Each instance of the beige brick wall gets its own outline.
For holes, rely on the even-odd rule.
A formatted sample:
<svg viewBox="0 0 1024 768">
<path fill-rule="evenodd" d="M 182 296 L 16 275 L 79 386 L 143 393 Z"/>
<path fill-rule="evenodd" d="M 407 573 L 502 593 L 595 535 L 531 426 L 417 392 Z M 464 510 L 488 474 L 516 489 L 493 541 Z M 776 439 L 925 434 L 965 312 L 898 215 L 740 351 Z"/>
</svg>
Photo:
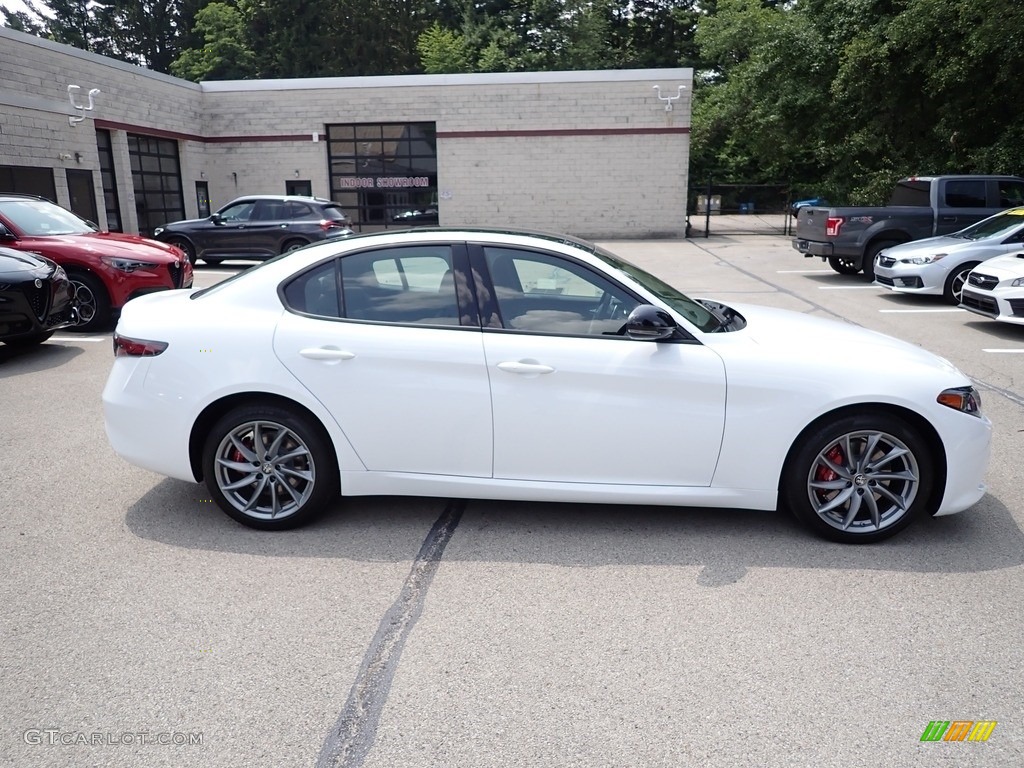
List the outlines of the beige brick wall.
<svg viewBox="0 0 1024 768">
<path fill-rule="evenodd" d="M 115 160 L 125 225 L 130 230 L 136 224 L 124 132 L 169 132 L 178 136 L 187 216 L 195 216 L 194 181 L 207 180 L 214 209 L 243 193 L 284 193 L 286 180 L 311 179 L 314 195 L 329 195 L 327 123 L 435 122 L 438 130 L 438 182 L 442 225 L 523 226 L 601 238 L 679 235 L 684 229 L 689 143 L 690 108 L 688 89 L 669 112 L 652 87 L 658 83 L 664 95 L 676 96 L 678 85 L 692 86 L 692 72 L 687 69 L 631 71 L 341 78 L 192 84 L 0 27 L 0 163 L 54 167 L 59 201 L 68 204 L 62 168 L 87 168 L 95 171 L 97 200 L 102 200 L 93 119 L 115 123 Z M 66 94 L 70 83 L 80 85 L 79 100 L 92 88 L 99 88 L 95 109 L 76 127 L 67 123 L 75 113 Z M 291 137 L 286 140 L 214 142 L 215 138 Z M 455 132 L 505 132 L 481 137 L 445 136 Z M 594 135 L 594 131 L 631 131 L 635 133 Z M 544 135 L 557 131 L 576 131 L 584 135 Z M 668 128 L 675 133 L 643 133 Z"/>
</svg>

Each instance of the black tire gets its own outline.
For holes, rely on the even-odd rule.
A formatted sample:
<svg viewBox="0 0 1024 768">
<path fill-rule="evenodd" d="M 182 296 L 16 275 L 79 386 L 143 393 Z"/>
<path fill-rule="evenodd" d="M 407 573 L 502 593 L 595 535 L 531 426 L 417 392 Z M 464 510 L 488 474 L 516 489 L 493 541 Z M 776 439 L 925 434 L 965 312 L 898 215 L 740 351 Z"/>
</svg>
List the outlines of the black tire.
<svg viewBox="0 0 1024 768">
<path fill-rule="evenodd" d="M 70 271 L 68 276 L 75 293 L 75 300 L 79 320 L 74 329 L 81 331 L 92 332 L 107 329 L 111 322 L 111 302 L 105 287 L 99 278 L 88 272 Z"/>
<path fill-rule="evenodd" d="M 12 347 L 25 348 L 38 345 L 43 343 L 49 339 L 56 331 L 47 331 L 31 335 L 24 336 L 14 339 L 4 340 L 6 344 Z"/>
<path fill-rule="evenodd" d="M 167 240 L 167 243 L 178 248 L 183 252 L 190 263 L 194 266 L 197 260 L 195 248 L 187 239 L 180 237 L 172 237 Z"/>
<path fill-rule="evenodd" d="M 209 432 L 204 446 L 202 466 L 207 487 L 212 497 L 225 513 L 243 525 L 262 530 L 283 530 L 297 527 L 306 523 L 339 497 L 338 468 L 334 453 L 322 428 L 308 417 L 275 405 L 254 405 L 237 408 L 220 418 Z M 243 452 L 255 447 L 257 439 L 262 446 L 263 456 L 259 451 Z M 247 480 L 234 490 L 227 486 Z M 285 461 L 275 462 L 274 456 L 283 456 Z"/>
<path fill-rule="evenodd" d="M 948 276 L 943 289 L 943 296 L 946 301 L 954 305 L 960 304 L 963 287 L 966 283 L 969 272 L 981 262 L 969 262 L 958 267 Z"/>
<path fill-rule="evenodd" d="M 286 253 L 303 247 L 309 244 L 308 241 L 296 239 L 287 241 L 282 246 L 281 253 Z"/>
<path fill-rule="evenodd" d="M 780 488 L 780 501 L 803 523 L 818 535 L 838 542 L 856 544 L 877 542 L 897 534 L 919 517 L 930 500 L 935 480 L 934 460 L 922 436 L 905 421 L 893 415 L 861 413 L 838 417 L 801 436 L 785 467 Z M 871 456 L 863 454 L 869 445 L 874 445 Z M 890 452 L 899 454 L 882 462 Z"/>
<path fill-rule="evenodd" d="M 866 251 L 863 266 L 863 271 L 866 277 L 870 280 L 874 281 L 874 266 L 877 255 L 883 250 L 899 244 L 897 241 L 877 241 L 870 244 Z"/>
<path fill-rule="evenodd" d="M 213 258 L 203 257 L 203 261 L 208 265 L 213 267 L 218 266 L 222 263 L 223 259 L 217 258 Z"/>
<path fill-rule="evenodd" d="M 860 269 L 853 258 L 847 257 L 832 256 L 827 259 L 830 267 L 839 274 L 850 275 L 856 274 Z"/>
</svg>

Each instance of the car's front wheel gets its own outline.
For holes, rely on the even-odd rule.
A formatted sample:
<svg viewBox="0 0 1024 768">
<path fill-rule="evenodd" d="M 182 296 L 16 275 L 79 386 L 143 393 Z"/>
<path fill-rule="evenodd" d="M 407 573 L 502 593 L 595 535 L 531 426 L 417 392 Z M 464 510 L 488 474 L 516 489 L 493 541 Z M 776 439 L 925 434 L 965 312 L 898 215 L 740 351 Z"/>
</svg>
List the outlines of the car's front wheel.
<svg viewBox="0 0 1024 768">
<path fill-rule="evenodd" d="M 102 282 L 95 276 L 89 273 L 76 271 L 69 273 L 69 280 L 74 290 L 74 299 L 77 310 L 78 321 L 76 329 L 89 332 L 106 329 L 110 322 L 112 309 L 110 299 Z"/>
<path fill-rule="evenodd" d="M 958 267 L 949 275 L 944 285 L 943 294 L 944 298 L 947 302 L 955 305 L 959 305 L 961 300 L 963 289 L 967 281 L 969 274 L 980 262 L 969 262 Z"/>
<path fill-rule="evenodd" d="M 825 423 L 802 437 L 784 470 L 780 498 L 796 517 L 821 536 L 844 543 L 870 543 L 888 538 L 910 525 L 930 501 L 935 475 L 933 458 L 919 432 L 899 417 L 888 415 L 852 414 Z"/>
<path fill-rule="evenodd" d="M 192 265 L 195 265 L 197 257 L 194 246 L 187 240 L 181 237 L 175 237 L 167 240 L 168 244 L 176 247 L 181 250 Z"/>
<path fill-rule="evenodd" d="M 327 437 L 321 428 L 305 415 L 274 405 L 254 405 L 235 409 L 218 420 L 207 437 L 203 455 L 203 470 L 207 486 L 218 505 L 235 520 L 253 528 L 271 530 L 294 528 L 307 522 L 339 495 L 338 468 Z"/>
</svg>

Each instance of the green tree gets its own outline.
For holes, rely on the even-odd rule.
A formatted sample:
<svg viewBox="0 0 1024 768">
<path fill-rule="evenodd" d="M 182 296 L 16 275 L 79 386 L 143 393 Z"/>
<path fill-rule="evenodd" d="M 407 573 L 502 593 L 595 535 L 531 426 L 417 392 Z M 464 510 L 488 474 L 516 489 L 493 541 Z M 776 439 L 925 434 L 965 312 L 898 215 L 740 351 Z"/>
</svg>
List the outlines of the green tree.
<svg viewBox="0 0 1024 768">
<path fill-rule="evenodd" d="M 224 3 L 212 2 L 197 14 L 193 31 L 201 40 L 200 46 L 185 50 L 171 65 L 171 74 L 194 81 L 213 80 L 247 79 L 255 76 L 258 69 L 255 56 L 246 41 L 246 30 L 245 21 L 235 7 Z"/>
<path fill-rule="evenodd" d="M 417 43 L 417 48 L 424 72 L 432 74 L 445 73 L 459 73 L 472 71 L 472 53 L 465 37 L 458 32 L 443 28 L 436 22 L 421 34 Z"/>
</svg>

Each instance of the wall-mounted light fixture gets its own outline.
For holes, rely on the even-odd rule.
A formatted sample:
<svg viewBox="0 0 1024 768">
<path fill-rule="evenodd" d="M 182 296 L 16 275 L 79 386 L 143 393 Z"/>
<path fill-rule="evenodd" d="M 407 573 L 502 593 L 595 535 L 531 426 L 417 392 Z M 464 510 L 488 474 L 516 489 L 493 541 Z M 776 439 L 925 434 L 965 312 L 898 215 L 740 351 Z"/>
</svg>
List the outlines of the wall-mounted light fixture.
<svg viewBox="0 0 1024 768">
<path fill-rule="evenodd" d="M 237 172 L 232 172 L 231 175 L 233 179 L 234 184 L 237 186 L 237 179 L 238 175 Z"/>
<path fill-rule="evenodd" d="M 206 179 L 206 175 L 205 171 L 201 171 L 200 174 L 201 179 Z"/>
<path fill-rule="evenodd" d="M 300 174 L 299 168 L 294 171 L 294 174 L 295 178 L 299 178 Z"/>
<path fill-rule="evenodd" d="M 78 152 L 74 152 L 74 158 L 77 163 L 81 163 L 83 161 L 83 157 L 82 153 Z"/>
<path fill-rule="evenodd" d="M 682 85 L 678 85 L 678 93 L 674 96 L 662 96 L 660 86 L 655 84 L 653 87 L 659 100 L 665 102 L 665 111 L 667 112 L 672 111 L 673 107 L 672 102 L 680 99 L 686 86 Z"/>
<path fill-rule="evenodd" d="M 75 96 L 81 87 L 70 83 L 67 87 L 68 96 L 72 107 L 80 113 L 78 116 L 68 116 L 69 124 L 73 127 L 85 119 L 85 112 L 94 110 L 94 97 L 102 92 L 97 88 L 90 89 L 87 94 L 88 100 L 87 105 L 77 103 Z"/>
<path fill-rule="evenodd" d="M 72 154 L 67 152 L 62 152 L 58 154 L 58 159 L 62 161 L 66 161 L 72 159 Z"/>
</svg>

